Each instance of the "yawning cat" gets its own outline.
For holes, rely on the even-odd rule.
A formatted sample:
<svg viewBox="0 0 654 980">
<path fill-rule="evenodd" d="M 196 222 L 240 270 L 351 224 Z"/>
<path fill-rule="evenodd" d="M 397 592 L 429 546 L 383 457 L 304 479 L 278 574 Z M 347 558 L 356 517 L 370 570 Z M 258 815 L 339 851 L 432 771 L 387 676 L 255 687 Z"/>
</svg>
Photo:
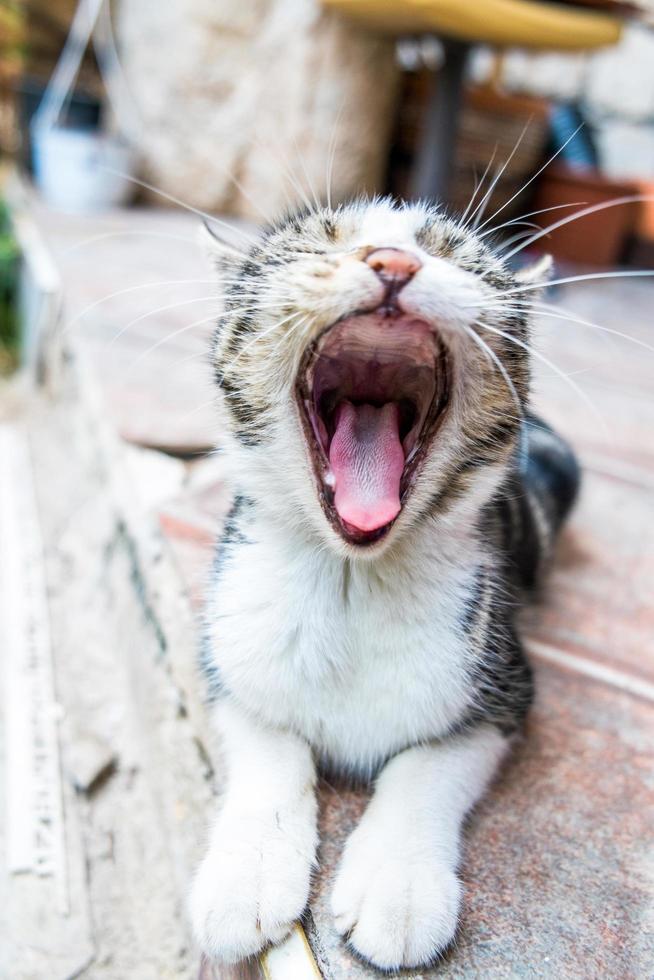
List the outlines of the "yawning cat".
<svg viewBox="0 0 654 980">
<path fill-rule="evenodd" d="M 315 781 L 321 768 L 376 783 L 372 801 L 344 851 L 332 893 L 334 923 L 359 955 L 383 969 L 425 965 L 446 948 L 455 934 L 461 901 L 461 824 L 505 756 L 531 702 L 532 684 L 514 624 L 519 599 L 532 587 L 577 491 L 578 468 L 565 442 L 529 413 L 529 322 L 532 291 L 547 276 L 547 262 L 517 275 L 472 231 L 427 205 L 375 200 L 295 215 L 264 231 L 247 255 L 215 242 L 225 298 L 212 352 L 221 397 L 225 456 L 237 492 L 218 549 L 207 606 L 203 660 L 228 771 L 228 784 L 190 900 L 194 930 L 207 955 L 233 962 L 282 939 L 306 907 L 317 848 Z"/>
</svg>

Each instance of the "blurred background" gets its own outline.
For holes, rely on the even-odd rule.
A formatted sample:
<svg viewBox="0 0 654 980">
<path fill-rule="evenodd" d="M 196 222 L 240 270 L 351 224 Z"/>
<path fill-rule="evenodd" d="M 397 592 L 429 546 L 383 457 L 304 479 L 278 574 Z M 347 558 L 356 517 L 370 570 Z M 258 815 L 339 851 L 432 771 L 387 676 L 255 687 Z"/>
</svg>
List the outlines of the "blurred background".
<svg viewBox="0 0 654 980">
<path fill-rule="evenodd" d="M 505 224 L 523 214 L 542 227 L 569 213 L 564 207 L 601 205 L 617 198 L 643 196 L 643 200 L 605 208 L 554 229 L 535 244 L 564 262 L 593 266 L 650 266 L 654 252 L 654 183 L 654 36 L 647 26 L 654 16 L 651 3 L 588 2 L 468 4 L 437 0 L 432 4 L 378 0 L 254 0 L 182 0 L 174 4 L 56 0 L 4 0 L 0 5 L 0 150 L 5 175 L 16 168 L 34 182 L 45 208 L 65 213 L 105 214 L 110 208 L 184 206 L 259 223 L 315 198 L 337 202 L 362 192 L 437 198 L 462 215 L 484 173 L 484 185 L 475 200 L 487 217 L 502 209 L 500 236 L 526 240 L 534 229 Z M 5 216 L 1 260 L 3 294 L 7 297 L 17 264 Z M 12 315 L 3 313 L 3 364 L 11 366 Z"/>
<path fill-rule="evenodd" d="M 0 975 L 13 978 L 210 977 L 188 937 L 183 899 L 219 775 L 194 671 L 196 625 L 213 544 L 231 500 L 221 465 L 208 347 L 220 291 L 198 235 L 202 217 L 240 247 L 281 212 L 364 193 L 436 200 L 471 224 L 516 265 L 552 253 L 555 283 L 539 303 L 534 320 L 534 405 L 572 440 L 584 470 L 584 490 L 538 610 L 524 626 L 540 687 L 526 745 L 473 824 L 466 924 L 452 958 L 424 976 L 646 977 L 651 972 L 651 858 L 654 665 L 652 656 L 654 349 L 654 0 L 175 0 L 0 0 L 0 680 L 3 695 L 0 752 L 7 820 L 0 822 Z M 305 926 L 311 947 L 293 946 L 285 966 L 267 962 L 267 978 L 315 976 L 312 956 L 326 977 L 369 976 L 340 945 L 327 910 L 328 885 L 340 844 L 361 811 L 363 796 L 324 785 L 324 859 Z"/>
</svg>

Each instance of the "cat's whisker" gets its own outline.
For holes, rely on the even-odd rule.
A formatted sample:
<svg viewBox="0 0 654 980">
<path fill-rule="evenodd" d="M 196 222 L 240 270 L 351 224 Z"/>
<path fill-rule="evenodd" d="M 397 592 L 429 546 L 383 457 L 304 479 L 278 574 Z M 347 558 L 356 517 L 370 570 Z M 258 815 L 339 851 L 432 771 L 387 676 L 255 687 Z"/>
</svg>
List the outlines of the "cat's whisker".
<svg viewBox="0 0 654 980">
<path fill-rule="evenodd" d="M 219 276 L 213 280 L 217 287 L 224 292 L 226 287 L 238 286 L 238 290 L 239 299 L 244 298 L 254 301 L 256 300 L 258 294 L 254 289 L 248 290 L 243 285 L 242 279 L 239 278 L 229 279 Z M 230 295 L 225 292 L 225 296 Z"/>
<path fill-rule="evenodd" d="M 257 239 L 230 223 L 207 212 L 188 204 L 179 198 L 146 181 L 106 166 L 100 168 L 114 175 L 128 180 L 134 184 L 150 191 L 207 220 L 222 227 L 231 233 L 239 235 L 252 245 L 256 244 Z M 231 245 L 237 250 L 237 246 Z"/>
<path fill-rule="evenodd" d="M 495 233 L 504 228 L 509 227 L 524 219 L 545 213 L 566 208 L 584 206 L 588 202 L 575 202 L 571 203 L 561 204 L 528 212 L 508 221 L 502 223 L 477 234 L 477 238 L 482 238 Z"/>
<path fill-rule="evenodd" d="M 487 358 L 491 361 L 500 372 L 515 403 L 522 420 L 525 417 L 522 405 L 516 389 L 504 365 L 498 355 L 493 350 L 474 329 L 464 324 L 463 327 L 465 332 L 484 353 Z"/>
<path fill-rule="evenodd" d="M 291 183 L 295 188 L 296 192 L 301 199 L 302 195 L 293 181 L 292 177 L 284 163 L 279 157 L 276 157 L 269 142 L 265 143 L 261 138 L 253 137 L 253 145 L 257 148 L 259 153 L 264 154 L 271 159 L 275 169 L 279 171 L 281 176 L 286 178 L 279 182 L 279 189 L 284 199 L 286 211 L 290 213 L 297 208 L 297 197 L 294 197 L 288 190 L 286 182 Z M 266 224 L 271 223 L 267 220 Z"/>
<path fill-rule="evenodd" d="M 545 425 L 542 425 L 537 422 L 533 416 L 530 420 L 530 425 L 535 428 L 539 429 L 542 431 L 547 432 L 549 428 Z M 505 417 L 510 420 L 522 423 L 524 420 L 524 416 L 513 415 L 506 413 Z"/>
<path fill-rule="evenodd" d="M 208 365 L 210 361 L 210 356 L 206 350 L 199 351 L 196 351 L 178 359 L 171 363 L 170 368 L 176 368 L 194 360 L 204 360 Z"/>
<path fill-rule="evenodd" d="M 220 167 L 223 173 L 227 178 L 238 190 L 241 194 L 251 205 L 261 217 L 265 224 L 269 224 L 272 216 L 264 211 L 251 193 L 247 190 L 243 184 L 231 171 L 226 168 Z"/>
<path fill-rule="evenodd" d="M 524 137 L 531 122 L 531 116 L 525 125 L 508 157 L 497 173 L 496 173 L 479 205 L 471 217 L 473 219 L 471 227 L 476 230 L 484 214 L 490 198 L 498 183 L 518 149 Z"/>
<path fill-rule="evenodd" d="M 131 371 L 148 356 L 161 347 L 173 339 L 186 333 L 192 329 L 206 323 L 212 322 L 216 319 L 215 314 L 197 320 L 183 326 L 161 338 L 139 354 L 136 358 L 131 361 L 126 370 L 127 377 Z M 207 352 L 202 352 L 205 357 Z"/>
<path fill-rule="evenodd" d="M 513 244 L 528 236 L 533 234 L 533 232 L 528 230 L 523 230 L 511 236 L 497 248 L 498 254 L 502 254 L 502 249 L 508 248 Z M 531 225 L 531 227 L 540 227 L 530 223 L 525 223 Z"/>
<path fill-rule="evenodd" d="M 178 423 L 183 424 L 188 421 L 194 416 L 208 407 L 215 406 L 217 402 L 217 395 L 214 395 L 212 398 L 205 401 L 194 407 L 194 408 L 178 418 Z"/>
<path fill-rule="evenodd" d="M 525 220 L 520 220 L 516 219 L 510 223 L 511 226 L 516 227 L 525 227 L 533 229 L 539 229 L 541 226 L 536 223 Z"/>
<path fill-rule="evenodd" d="M 277 143 L 278 151 L 281 153 L 284 172 L 288 181 L 309 213 L 313 211 L 313 206 L 304 186 L 291 165 L 285 151 L 280 143 Z M 297 208 L 297 201 L 295 201 L 287 194 L 285 195 L 290 202 L 291 210 Z"/>
<path fill-rule="evenodd" d="M 316 192 L 306 165 L 306 162 L 300 150 L 296 138 L 293 139 L 293 144 L 301 169 L 312 197 L 316 212 L 320 211 L 322 204 L 318 197 Z"/>
<path fill-rule="evenodd" d="M 518 197 L 519 197 L 556 158 L 576 136 L 583 127 L 582 123 L 565 141 L 545 163 L 503 204 L 488 218 L 478 228 L 483 228 L 491 222 L 507 207 Z"/>
<path fill-rule="evenodd" d="M 461 217 L 457 222 L 460 227 L 465 227 L 468 216 L 473 206 L 478 193 L 482 186 L 494 162 L 498 147 L 498 144 L 496 143 L 489 161 L 480 179 L 475 182 L 475 186 L 467 206 Z"/>
<path fill-rule="evenodd" d="M 496 247 L 497 256 L 501 255 L 501 249 L 504 248 L 510 247 L 510 245 L 524 237 L 534 233 L 530 229 L 540 227 L 534 223 L 515 221 L 510 224 L 518 228 L 521 225 L 529 226 L 527 228 L 522 230 L 511 236 Z M 482 273 L 480 278 L 485 279 L 488 273 Z"/>
<path fill-rule="evenodd" d="M 593 273 L 587 273 L 547 280 L 536 283 L 524 284 L 497 294 L 496 299 L 536 290 L 542 290 L 551 286 L 605 279 L 636 278 L 654 277 L 654 270 L 620 270 L 618 271 L 608 271 Z M 478 303 L 466 304 L 467 308 L 485 307 L 489 304 L 481 299 Z"/>
<path fill-rule="evenodd" d="M 536 313 L 541 315 L 570 322 L 599 330 L 604 333 L 629 341 L 641 347 L 654 354 L 654 346 L 648 344 L 628 334 L 582 318 L 564 308 L 555 306 L 551 304 L 540 304 L 531 306 Z"/>
<path fill-rule="evenodd" d="M 507 253 L 504 258 L 508 260 L 525 248 L 557 229 L 581 218 L 607 209 L 631 203 L 641 203 L 654 201 L 654 195 L 625 195 L 606 202 L 588 206 L 573 215 L 562 218 L 536 233 L 518 247 Z"/>
<path fill-rule="evenodd" d="M 328 145 L 326 175 L 326 195 L 327 205 L 330 211 L 333 210 L 332 195 L 333 171 L 338 139 L 338 132 L 345 105 L 345 96 L 343 96 L 335 119 L 332 128 Z"/>
<path fill-rule="evenodd" d="M 594 328 L 606 333 L 622 337 L 627 340 L 633 340 L 637 343 L 641 343 L 630 336 L 588 321 L 581 320 L 561 307 L 550 305 L 540 305 L 533 302 L 528 307 L 506 306 L 498 305 L 484 307 L 489 311 L 496 311 L 508 315 L 519 315 L 523 316 L 530 315 L 536 318 L 542 316 L 561 320 L 565 322 L 578 323 Z M 579 373 L 585 373 L 588 369 L 582 369 L 581 371 L 569 372 L 569 376 L 573 376 Z M 647 348 L 652 350 L 654 353 L 654 348 Z"/>
<path fill-rule="evenodd" d="M 102 241 L 118 237 L 149 237 L 168 240 L 173 240 L 192 245 L 201 250 L 201 246 L 197 239 L 165 232 L 158 232 L 145 229 L 143 230 L 129 230 L 109 232 L 95 235 L 74 243 L 62 251 L 61 255 L 65 257 L 80 249 L 96 243 Z"/>
<path fill-rule="evenodd" d="M 291 185 L 302 202 L 309 212 L 313 211 L 313 207 L 307 195 L 305 190 L 294 174 L 289 163 L 288 158 L 280 144 L 278 142 L 277 147 L 277 151 L 280 155 L 276 161 L 279 166 L 281 161 L 281 167 L 288 181 Z M 265 146 L 258 138 L 255 142 L 263 152 L 271 153 L 271 145 Z M 291 200 L 291 206 L 294 207 L 294 202 L 286 194 L 287 200 Z"/>
<path fill-rule="evenodd" d="M 110 348 L 130 329 L 138 323 L 154 315 L 184 306 L 200 302 L 216 302 L 216 295 L 206 296 L 196 297 L 172 303 L 147 311 L 132 319 L 116 333 L 109 343 Z"/>
<path fill-rule="evenodd" d="M 507 332 L 478 320 L 474 324 L 520 347 L 530 355 L 544 364 L 571 387 L 587 406 L 600 424 L 608 437 L 610 433 L 605 417 L 598 411 L 596 406 L 581 388 L 563 371 L 548 358 L 536 349 Z"/>
<path fill-rule="evenodd" d="M 573 312 L 568 310 L 564 307 L 552 304 L 530 302 L 529 307 L 522 307 L 503 305 L 487 305 L 484 309 L 510 314 L 519 314 L 523 315 L 530 313 L 536 316 L 543 316 L 585 326 L 633 343 L 654 354 L 654 347 L 628 334 L 579 317 Z M 583 369 L 583 373 L 588 369 Z M 581 372 L 572 372 L 576 374 Z"/>
<path fill-rule="evenodd" d="M 257 335 L 242 348 L 231 360 L 226 363 L 225 367 L 231 367 L 253 346 L 274 332 L 298 315 L 294 312 L 286 317 L 276 322 L 270 327 L 262 333 Z"/>
<path fill-rule="evenodd" d="M 593 366 L 588 366 L 583 368 L 579 368 L 573 371 L 568 371 L 567 376 L 571 378 L 576 377 L 583 375 L 588 374 L 593 370 Z"/>
<path fill-rule="evenodd" d="M 103 303 L 120 296 L 144 289 L 153 288 L 161 288 L 170 286 L 185 285 L 216 285 L 216 279 L 184 279 L 182 280 L 168 280 L 137 284 L 117 290 L 98 299 L 87 305 L 84 309 L 73 316 L 62 330 L 62 336 L 66 335 L 76 323 L 94 309 Z"/>
</svg>

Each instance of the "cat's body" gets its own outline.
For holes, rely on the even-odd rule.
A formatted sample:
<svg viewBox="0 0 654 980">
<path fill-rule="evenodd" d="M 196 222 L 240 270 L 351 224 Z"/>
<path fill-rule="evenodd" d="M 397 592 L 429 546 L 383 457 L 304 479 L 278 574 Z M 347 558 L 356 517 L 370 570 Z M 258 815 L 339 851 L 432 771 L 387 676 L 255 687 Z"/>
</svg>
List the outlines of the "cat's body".
<svg viewBox="0 0 654 980">
<path fill-rule="evenodd" d="M 217 693 L 234 691 L 247 709 L 270 725 L 292 729 L 306 738 L 325 767 L 358 777 L 370 777 L 389 756 L 410 745 L 441 737 L 483 718 L 512 729 L 521 721 L 532 697 L 529 671 L 517 644 L 513 624 L 517 600 L 515 585 L 529 586 L 549 541 L 538 539 L 539 526 L 553 527 L 548 518 L 535 517 L 548 493 L 516 473 L 520 489 L 512 482 L 480 518 L 467 500 L 450 527 L 433 534 L 423 527 L 405 538 L 399 548 L 375 562 L 355 563 L 318 548 L 302 527 L 282 527 L 257 516 L 256 504 L 240 495 L 227 518 L 227 530 L 219 545 L 206 618 L 211 650 L 220 651 L 208 660 L 209 674 Z M 555 436 L 532 422 L 528 431 L 540 444 L 540 454 L 549 453 L 552 470 L 574 481 L 574 465 Z M 515 536 L 515 553 L 497 543 L 506 534 Z M 492 673 L 494 678 L 492 698 L 482 687 Z M 517 548 L 527 540 L 529 546 L 524 557 Z"/>
<path fill-rule="evenodd" d="M 226 309 L 216 337 L 215 364 L 227 411 L 228 451 L 238 492 L 220 544 L 207 606 L 204 663 L 227 758 L 230 781 L 208 854 L 193 887 L 192 912 L 196 932 L 207 953 L 233 961 L 281 938 L 306 902 L 317 841 L 314 784 L 318 765 L 363 780 L 377 775 L 376 796 L 344 853 L 332 900 L 336 922 L 358 953 L 383 968 L 423 965 L 445 948 L 456 928 L 461 889 L 456 875 L 461 821 L 492 777 L 531 701 L 531 676 L 516 635 L 515 614 L 522 591 L 531 587 L 577 488 L 575 461 L 557 435 L 526 415 L 529 367 L 525 344 L 529 308 L 517 279 L 474 237 L 423 206 L 400 209 L 377 202 L 290 220 L 270 232 L 246 262 L 232 255 Z M 482 316 L 489 316 L 486 349 L 469 335 Z"/>
</svg>

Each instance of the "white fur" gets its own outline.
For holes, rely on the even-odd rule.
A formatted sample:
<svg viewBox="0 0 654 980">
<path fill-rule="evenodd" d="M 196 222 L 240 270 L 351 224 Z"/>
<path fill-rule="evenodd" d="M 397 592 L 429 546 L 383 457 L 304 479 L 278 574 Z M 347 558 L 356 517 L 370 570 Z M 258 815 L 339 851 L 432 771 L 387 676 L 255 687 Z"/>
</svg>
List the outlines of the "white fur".
<svg viewBox="0 0 654 980">
<path fill-rule="evenodd" d="M 371 772 L 381 760 L 415 742 L 441 737 L 471 705 L 469 673 L 473 666 L 460 623 L 477 568 L 489 561 L 471 531 L 465 529 L 469 516 L 461 505 L 460 514 L 464 530 L 440 528 L 440 533 L 412 535 L 373 562 L 346 562 L 327 549 L 317 549 L 300 527 L 295 533 L 272 522 L 261 521 L 246 530 L 253 542 L 236 550 L 208 607 L 208 622 L 224 685 L 252 715 L 272 726 L 294 731 L 309 741 L 319 755 L 347 771 Z"/>
<path fill-rule="evenodd" d="M 235 962 L 258 952 L 263 946 L 282 940 L 306 905 L 317 843 L 314 764 L 307 744 L 291 735 L 259 726 L 234 705 L 224 702 L 216 717 L 223 741 L 229 776 L 229 789 L 211 834 L 208 851 L 197 873 L 190 896 L 190 913 L 195 934 L 206 954 L 226 962 Z"/>
<path fill-rule="evenodd" d="M 444 949 L 452 939 L 456 929 L 462 889 L 455 873 L 460 857 L 460 831 L 463 818 L 484 791 L 506 748 L 506 740 L 493 728 L 484 728 L 440 746 L 407 749 L 387 764 L 377 783 L 374 796 L 360 823 L 346 844 L 332 894 L 332 909 L 338 930 L 349 937 L 349 941 L 359 954 L 382 968 L 393 969 L 423 965 Z"/>
<path fill-rule="evenodd" d="M 334 892 L 335 921 L 361 955 L 383 968 L 421 964 L 445 947 L 455 932 L 461 891 L 454 873 L 459 857 L 460 822 L 483 790 L 501 756 L 504 739 L 492 728 L 433 747 L 406 748 L 441 737 L 471 703 L 468 676 L 472 661 L 457 620 L 475 568 L 488 560 L 470 532 L 442 528 L 442 535 L 415 537 L 405 551 L 399 546 L 373 563 L 347 563 L 327 550 L 316 550 L 300 532 L 290 536 L 269 523 L 247 529 L 256 543 L 238 548 L 208 611 L 223 682 L 235 695 L 217 704 L 214 714 L 223 736 L 230 777 L 226 797 L 193 890 L 192 915 L 196 936 L 209 955 L 232 962 L 282 938 L 306 903 L 316 839 L 311 751 L 346 769 L 366 774 L 387 756 L 400 752 L 383 770 L 373 802 L 346 849 Z"/>
</svg>

